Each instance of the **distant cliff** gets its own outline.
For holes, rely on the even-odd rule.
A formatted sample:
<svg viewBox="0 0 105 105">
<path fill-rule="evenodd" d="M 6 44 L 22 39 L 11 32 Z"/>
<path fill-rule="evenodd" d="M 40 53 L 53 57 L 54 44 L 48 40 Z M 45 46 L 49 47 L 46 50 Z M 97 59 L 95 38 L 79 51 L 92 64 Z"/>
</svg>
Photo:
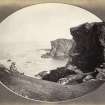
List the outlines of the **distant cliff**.
<svg viewBox="0 0 105 105">
<path fill-rule="evenodd" d="M 50 57 L 57 58 L 65 58 L 69 56 L 69 50 L 70 50 L 72 46 L 73 40 L 67 39 L 65 39 L 61 38 L 63 39 L 58 39 L 51 41 L 51 47 L 50 51 L 45 54 L 42 55 L 42 58 L 46 58 Z"/>
</svg>

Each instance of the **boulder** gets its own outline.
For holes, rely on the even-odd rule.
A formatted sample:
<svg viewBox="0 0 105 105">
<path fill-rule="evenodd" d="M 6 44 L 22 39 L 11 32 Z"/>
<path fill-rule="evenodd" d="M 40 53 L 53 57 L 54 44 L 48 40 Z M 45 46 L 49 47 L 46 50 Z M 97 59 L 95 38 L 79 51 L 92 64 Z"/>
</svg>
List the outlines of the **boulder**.
<svg viewBox="0 0 105 105">
<path fill-rule="evenodd" d="M 72 74 L 74 75 L 69 75 L 65 77 L 58 80 L 57 83 L 61 84 L 62 85 L 75 85 L 81 83 L 82 83 L 82 79 L 84 78 L 84 75 L 80 74 Z"/>
<path fill-rule="evenodd" d="M 43 76 L 42 77 L 43 80 L 48 80 L 49 81 L 56 82 L 61 78 L 63 78 L 71 74 L 71 75 L 76 73 L 73 71 L 69 71 L 71 70 L 64 68 L 66 67 L 60 67 L 56 69 L 50 71 L 50 73 Z"/>
</svg>

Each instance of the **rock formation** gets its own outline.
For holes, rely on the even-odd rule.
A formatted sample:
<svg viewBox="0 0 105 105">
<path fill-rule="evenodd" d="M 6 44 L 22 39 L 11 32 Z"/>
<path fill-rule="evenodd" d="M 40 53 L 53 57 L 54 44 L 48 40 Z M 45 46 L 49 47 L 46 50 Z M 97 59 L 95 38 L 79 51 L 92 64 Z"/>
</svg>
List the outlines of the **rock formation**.
<svg viewBox="0 0 105 105">
<path fill-rule="evenodd" d="M 103 27 L 105 27 L 104 23 L 102 22 L 95 22 L 93 23 L 86 23 L 70 29 L 70 31 L 72 35 L 75 42 L 75 47 L 73 47 L 72 52 L 71 54 L 70 52 L 70 56 L 72 56 L 72 61 L 69 61 L 68 64 L 71 64 L 76 66 L 81 70 L 84 72 L 93 72 L 95 68 L 103 63 L 104 59 L 104 47 L 101 42 L 102 38 L 101 38 L 103 35 Z M 105 32 L 104 33 L 105 35 Z"/>
<path fill-rule="evenodd" d="M 71 75 L 76 73 L 73 71 L 69 71 L 71 70 L 64 68 L 66 67 L 61 67 L 54 70 L 51 70 L 49 74 L 43 76 L 42 79 L 44 80 L 53 81 L 51 82 L 56 82 L 61 78 L 63 78 L 71 74 Z"/>
<path fill-rule="evenodd" d="M 49 51 L 50 52 L 43 55 L 42 54 L 42 58 L 46 58 L 50 57 L 57 58 L 62 58 L 60 57 L 64 58 L 68 57 L 69 53 L 70 48 L 71 49 L 73 41 L 69 39 L 57 39 L 53 41 L 51 41 L 51 50 Z"/>
<path fill-rule="evenodd" d="M 78 76 L 79 73 L 80 75 L 82 71 L 83 74 L 86 73 L 91 73 L 91 71 L 93 76 L 94 74 L 94 78 L 98 72 L 95 71 L 95 69 L 101 65 L 104 61 L 104 47 L 105 43 L 104 42 L 105 32 L 104 30 L 105 26 L 104 22 L 96 22 L 92 23 L 85 23 L 80 25 L 76 27 L 71 28 L 70 31 L 74 41 L 73 40 L 72 48 L 70 43 L 69 58 L 69 59 L 65 67 L 61 67 L 54 70 L 51 70 L 51 72 L 43 77 L 42 78 L 42 79 L 50 81 L 57 82 L 60 80 L 63 80 L 65 81 L 65 79 L 61 79 L 61 78 L 65 78 L 69 76 L 70 78 L 73 77 L 68 75 L 72 75 L 78 75 L 73 78 L 73 79 L 78 78 L 79 80 L 85 78 L 84 75 L 82 76 Z M 56 48 L 54 47 L 55 45 L 53 44 L 54 42 L 52 44 L 53 47 L 51 51 L 55 48 L 54 53 L 52 53 L 52 56 L 56 55 L 55 53 L 57 48 L 58 50 L 59 48 L 60 47 Z M 58 52 L 59 52 L 58 55 L 63 55 L 59 53 L 60 49 Z M 66 43 L 63 43 L 64 45 L 61 46 L 65 46 L 65 44 Z M 71 80 L 67 78 L 66 80 Z M 63 81 L 59 81 L 61 82 Z"/>
</svg>

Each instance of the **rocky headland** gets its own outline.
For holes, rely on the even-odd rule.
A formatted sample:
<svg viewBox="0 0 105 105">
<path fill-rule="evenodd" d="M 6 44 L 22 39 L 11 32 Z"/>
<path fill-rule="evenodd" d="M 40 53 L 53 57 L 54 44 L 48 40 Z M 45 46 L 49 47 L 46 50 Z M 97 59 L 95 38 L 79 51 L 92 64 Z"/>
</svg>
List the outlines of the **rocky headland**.
<svg viewBox="0 0 105 105">
<path fill-rule="evenodd" d="M 67 39 L 65 39 L 61 38 L 63 39 L 58 39 L 51 41 L 51 49 L 50 49 L 48 53 L 47 51 L 47 53 L 42 55 L 41 57 L 44 58 L 50 58 L 48 57 L 53 58 L 67 58 L 69 55 L 69 50 L 70 50 L 72 46 L 73 40 Z"/>
</svg>

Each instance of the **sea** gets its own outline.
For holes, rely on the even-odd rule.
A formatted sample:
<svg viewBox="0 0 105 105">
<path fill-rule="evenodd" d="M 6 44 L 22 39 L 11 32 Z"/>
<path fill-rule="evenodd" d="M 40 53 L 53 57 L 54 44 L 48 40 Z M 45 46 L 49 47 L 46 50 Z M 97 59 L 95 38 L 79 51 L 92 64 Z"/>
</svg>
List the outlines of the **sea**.
<svg viewBox="0 0 105 105">
<path fill-rule="evenodd" d="M 48 48 L 44 46 L 44 47 L 33 42 L 19 42 L 21 43 L 17 42 L 19 43 L 0 43 L 0 64 L 2 64 L 6 66 L 8 69 L 13 61 L 14 62 L 16 63 L 17 70 L 22 73 L 23 73 L 28 76 L 34 77 L 37 74 L 42 71 L 47 71 L 55 69 L 58 67 L 60 67 L 65 66 L 65 65 L 67 61 L 67 59 L 62 59 L 46 58 L 41 58 L 42 54 L 45 54 L 47 51 L 43 49 L 48 49 Z"/>
</svg>

